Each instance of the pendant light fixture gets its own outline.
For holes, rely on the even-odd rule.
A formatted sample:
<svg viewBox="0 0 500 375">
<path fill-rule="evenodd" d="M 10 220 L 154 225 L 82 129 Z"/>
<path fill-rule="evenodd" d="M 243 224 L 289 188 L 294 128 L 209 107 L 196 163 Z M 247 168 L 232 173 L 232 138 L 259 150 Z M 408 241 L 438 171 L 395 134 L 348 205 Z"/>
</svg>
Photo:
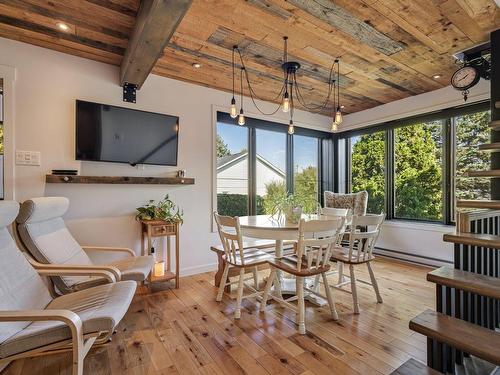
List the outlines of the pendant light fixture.
<svg viewBox="0 0 500 375">
<path fill-rule="evenodd" d="M 338 129 L 338 123 L 336 119 L 336 116 L 334 115 L 331 128 L 331 132 L 336 132 Z M 334 79 L 333 84 L 333 98 L 334 108 L 336 105 L 336 82 Z"/>
<path fill-rule="evenodd" d="M 234 119 L 238 116 L 237 113 L 236 101 L 235 96 L 235 87 L 234 70 L 235 66 L 234 65 L 234 58 L 235 50 L 233 47 L 232 56 L 232 95 L 230 111 L 230 117 Z"/>
<path fill-rule="evenodd" d="M 328 81 L 325 82 L 328 86 L 327 96 L 321 104 L 306 103 L 302 94 L 301 89 L 296 74 L 301 67 L 300 63 L 296 61 L 288 61 L 288 37 L 283 37 L 284 45 L 283 60 L 281 66 L 283 73 L 283 82 L 280 90 L 272 101 L 277 102 L 279 101 L 279 105 L 272 112 L 266 112 L 260 109 L 255 100 L 268 101 L 270 100 L 262 99 L 256 93 L 250 82 L 248 69 L 246 69 L 241 52 L 237 45 L 233 46 L 232 57 L 232 69 L 233 87 L 230 111 L 230 116 L 234 118 L 238 117 L 238 124 L 242 126 L 246 123 L 243 110 L 243 80 L 245 79 L 252 102 L 257 110 L 262 114 L 268 116 L 276 114 L 281 108 L 284 113 L 290 113 L 290 117 L 288 129 L 288 133 L 292 134 L 295 132 L 293 120 L 294 110 L 294 99 L 297 99 L 301 106 L 309 111 L 320 112 L 333 111 L 332 128 L 332 132 L 338 131 L 338 127 L 343 121 L 340 102 L 340 63 L 339 58 L 335 58 L 331 66 Z M 237 113 L 235 95 L 235 76 L 234 72 L 235 68 L 235 53 L 238 53 L 241 66 L 240 83 L 240 95 L 241 105 L 239 115 Z M 334 97 L 333 104 L 333 108 L 328 106 L 332 92 Z"/>
<path fill-rule="evenodd" d="M 238 124 L 241 126 L 245 125 L 245 120 L 243 108 L 243 74 L 245 69 L 242 65 L 241 69 L 240 86 L 240 103 L 241 105 L 239 114 L 238 119 Z"/>
</svg>

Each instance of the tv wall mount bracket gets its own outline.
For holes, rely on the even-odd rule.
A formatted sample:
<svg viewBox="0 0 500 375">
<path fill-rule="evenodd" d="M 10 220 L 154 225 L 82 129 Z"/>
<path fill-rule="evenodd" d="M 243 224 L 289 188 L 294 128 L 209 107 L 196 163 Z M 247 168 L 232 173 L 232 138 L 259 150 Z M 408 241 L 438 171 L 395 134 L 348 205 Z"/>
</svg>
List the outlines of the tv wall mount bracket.
<svg viewBox="0 0 500 375">
<path fill-rule="evenodd" d="M 136 103 L 136 99 L 137 85 L 126 82 L 123 86 L 123 101 L 126 102 L 132 103 Z"/>
</svg>

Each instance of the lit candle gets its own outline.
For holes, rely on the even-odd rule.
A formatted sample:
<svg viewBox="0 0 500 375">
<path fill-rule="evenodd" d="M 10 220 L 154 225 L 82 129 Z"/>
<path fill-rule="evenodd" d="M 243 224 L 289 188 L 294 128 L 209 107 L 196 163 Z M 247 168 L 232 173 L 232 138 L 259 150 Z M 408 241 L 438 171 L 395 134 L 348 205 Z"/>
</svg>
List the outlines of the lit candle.
<svg viewBox="0 0 500 375">
<path fill-rule="evenodd" d="M 165 274 L 165 262 L 163 261 L 159 261 L 161 262 L 156 262 L 154 266 L 154 276 L 164 276 Z"/>
</svg>

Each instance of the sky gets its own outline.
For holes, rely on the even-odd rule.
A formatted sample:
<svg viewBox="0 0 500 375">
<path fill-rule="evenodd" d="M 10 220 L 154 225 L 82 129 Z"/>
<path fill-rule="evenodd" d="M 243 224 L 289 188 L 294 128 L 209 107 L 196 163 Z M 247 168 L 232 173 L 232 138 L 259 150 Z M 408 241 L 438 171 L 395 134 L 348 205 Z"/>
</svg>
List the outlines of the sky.
<svg viewBox="0 0 500 375">
<path fill-rule="evenodd" d="M 285 172 L 286 154 L 286 134 L 260 129 L 256 129 L 256 141 L 257 153 L 270 162 Z M 299 169 L 299 171 L 309 166 L 317 166 L 318 152 L 318 141 L 316 138 L 294 135 L 294 158 L 295 170 Z M 248 127 L 218 123 L 217 130 L 218 134 L 228 146 L 232 154 L 240 152 L 243 149 L 247 149 Z"/>
</svg>

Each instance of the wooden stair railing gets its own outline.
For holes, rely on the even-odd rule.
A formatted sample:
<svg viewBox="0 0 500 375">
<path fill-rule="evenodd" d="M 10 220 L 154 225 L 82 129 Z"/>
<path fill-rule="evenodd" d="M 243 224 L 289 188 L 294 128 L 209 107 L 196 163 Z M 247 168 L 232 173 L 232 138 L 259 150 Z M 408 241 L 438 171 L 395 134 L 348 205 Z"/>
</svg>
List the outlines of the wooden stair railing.
<svg viewBox="0 0 500 375">
<path fill-rule="evenodd" d="M 459 350 L 473 355 L 496 365 L 500 365 L 500 333 L 493 331 L 441 313 L 430 310 L 427 310 L 422 313 L 410 321 L 410 329 L 420 333 L 428 337 L 428 340 L 436 340 L 437 342 L 446 344 Z M 431 350 L 428 366 L 434 367 L 439 358 L 434 358 Z"/>
<path fill-rule="evenodd" d="M 500 177 L 500 170 L 495 169 L 495 170 L 474 171 L 470 171 L 466 172 L 467 177 L 483 177 L 487 178 L 488 177 L 492 178 L 496 178 Z"/>
</svg>

